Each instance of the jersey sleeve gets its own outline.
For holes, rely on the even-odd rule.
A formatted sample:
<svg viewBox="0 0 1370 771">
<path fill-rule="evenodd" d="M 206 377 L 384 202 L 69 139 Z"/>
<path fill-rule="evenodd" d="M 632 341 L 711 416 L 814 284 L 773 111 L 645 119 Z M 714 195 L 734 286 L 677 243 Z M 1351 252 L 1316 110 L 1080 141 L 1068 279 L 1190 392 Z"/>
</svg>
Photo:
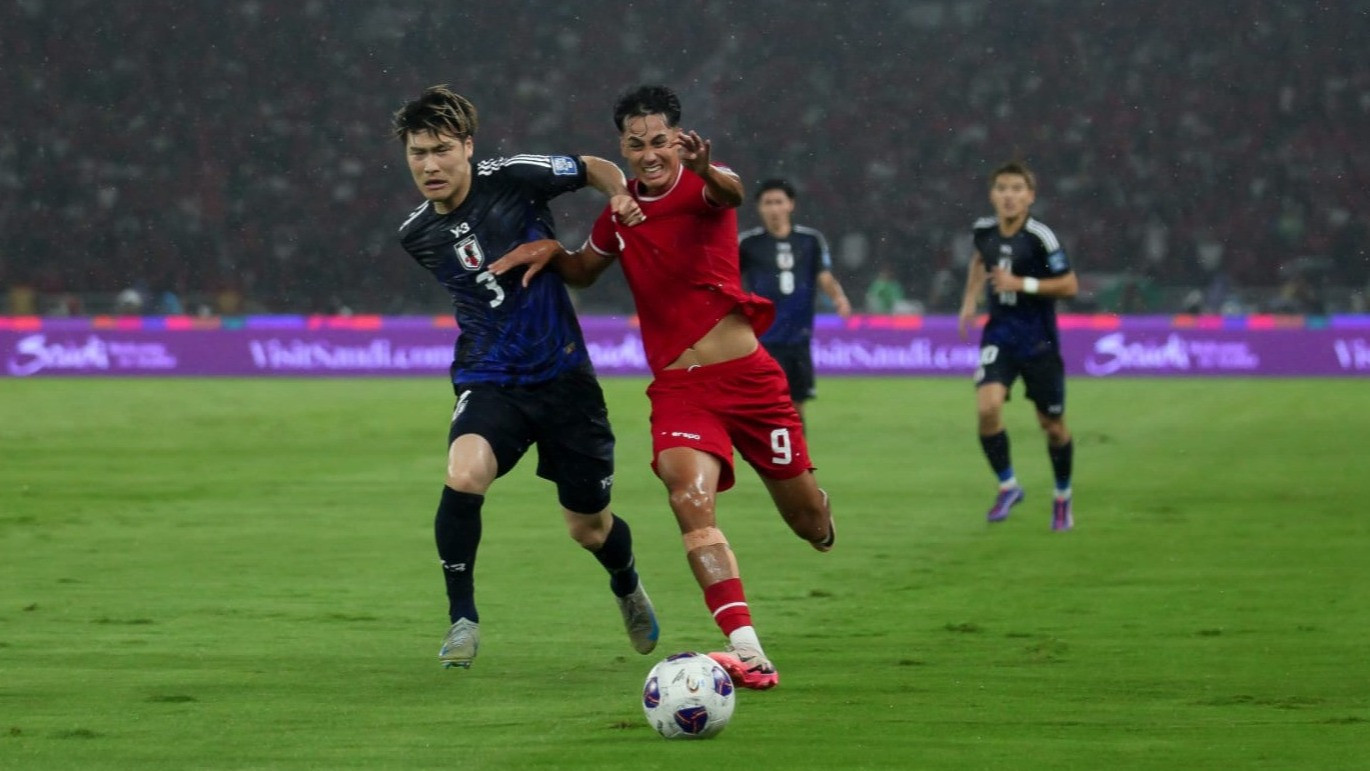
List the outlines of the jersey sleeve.
<svg viewBox="0 0 1370 771">
<path fill-rule="evenodd" d="M 827 241 L 821 232 L 815 230 L 813 233 L 818 245 L 819 251 L 820 272 L 826 271 L 831 272 L 832 268 L 832 259 L 830 249 Z"/>
<path fill-rule="evenodd" d="M 708 196 L 708 188 L 702 177 L 698 177 L 702 186 L 700 193 L 700 203 L 709 211 L 729 210 L 731 207 L 711 201 Z M 710 166 L 716 170 L 733 177 L 738 177 L 738 174 L 727 165 L 719 162 L 711 162 Z"/>
<path fill-rule="evenodd" d="M 521 154 L 482 162 L 477 166 L 477 174 L 496 174 L 507 181 L 534 192 L 548 199 L 583 188 L 587 185 L 586 168 L 580 156 Z"/>
<path fill-rule="evenodd" d="M 1028 223 L 1028 230 L 1038 243 L 1039 253 L 1049 275 L 1058 276 L 1071 272 L 1072 268 L 1063 249 L 1053 231 L 1048 227 L 1040 222 L 1033 220 Z"/>
<path fill-rule="evenodd" d="M 590 248 L 603 256 L 616 257 L 621 254 L 622 246 L 612 219 L 613 215 L 610 207 L 605 206 L 593 225 L 588 241 Z"/>
</svg>

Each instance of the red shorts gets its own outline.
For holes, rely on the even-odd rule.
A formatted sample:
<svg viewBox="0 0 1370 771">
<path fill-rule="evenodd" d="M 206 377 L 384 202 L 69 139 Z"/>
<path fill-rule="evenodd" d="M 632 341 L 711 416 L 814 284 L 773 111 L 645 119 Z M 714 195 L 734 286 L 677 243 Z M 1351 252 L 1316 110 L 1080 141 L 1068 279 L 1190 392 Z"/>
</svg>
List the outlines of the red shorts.
<svg viewBox="0 0 1370 771">
<path fill-rule="evenodd" d="M 778 480 L 790 479 L 814 468 L 811 464 L 800 418 L 792 402 L 788 382 L 782 369 L 762 347 L 752 354 L 718 364 L 659 372 L 647 390 L 651 403 L 651 428 L 653 436 L 653 467 L 656 471 L 656 457 L 666 448 L 689 447 L 710 453 L 724 461 L 718 490 L 727 490 L 734 485 L 733 446 L 762 477 Z"/>
</svg>

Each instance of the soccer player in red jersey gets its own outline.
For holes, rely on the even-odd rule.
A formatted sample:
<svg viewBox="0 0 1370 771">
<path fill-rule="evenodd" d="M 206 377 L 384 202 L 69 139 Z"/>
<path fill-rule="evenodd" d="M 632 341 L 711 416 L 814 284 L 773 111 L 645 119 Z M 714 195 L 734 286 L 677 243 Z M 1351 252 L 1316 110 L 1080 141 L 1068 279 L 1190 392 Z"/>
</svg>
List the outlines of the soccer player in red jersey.
<svg viewBox="0 0 1370 771">
<path fill-rule="evenodd" d="M 607 209 L 601 213 L 585 246 L 571 253 L 554 240 L 536 241 L 517 247 L 490 267 L 496 274 L 528 264 L 525 282 L 550 263 L 573 287 L 591 284 L 614 260 L 620 260 L 634 298 L 653 380 L 649 387 L 655 472 L 665 485 L 691 568 L 717 625 L 729 639 L 728 651 L 711 654 L 743 688 L 766 689 L 778 684 L 778 673 L 764 652 L 753 624 L 734 554 L 716 520 L 716 495 L 734 485 L 733 447 L 759 474 L 789 528 L 820 551 L 831 550 L 835 537 L 827 494 L 819 488 L 784 372 L 757 340 L 775 315 L 771 302 L 742 290 L 738 261 L 736 209 L 745 198 L 738 175 L 711 160 L 711 142 L 678 126 L 681 110 L 677 95 L 663 86 L 642 86 L 627 93 L 616 103 L 614 116 L 623 155 L 634 178 L 628 186 L 645 219 L 627 227 Z"/>
</svg>

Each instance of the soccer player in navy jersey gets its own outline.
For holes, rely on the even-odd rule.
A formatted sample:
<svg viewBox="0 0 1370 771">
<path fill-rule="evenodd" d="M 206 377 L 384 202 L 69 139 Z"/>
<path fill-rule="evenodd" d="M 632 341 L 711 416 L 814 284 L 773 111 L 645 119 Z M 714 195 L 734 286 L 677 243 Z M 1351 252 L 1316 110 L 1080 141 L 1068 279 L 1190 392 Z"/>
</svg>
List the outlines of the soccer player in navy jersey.
<svg viewBox="0 0 1370 771">
<path fill-rule="evenodd" d="M 742 583 L 737 558 L 716 520 L 717 494 L 734 486 L 733 448 L 755 469 L 791 531 L 821 552 L 831 551 L 835 537 L 828 495 L 818 485 L 799 417 L 790 398 L 784 372 L 757 340 L 774 316 L 772 303 L 743 289 L 738 265 L 736 209 L 745 199 L 743 185 L 731 168 L 711 160 L 711 142 L 679 126 L 681 107 L 677 94 L 663 86 L 641 86 L 621 96 L 613 113 L 622 153 L 634 176 L 628 189 L 641 206 L 644 222 L 631 226 L 609 207 L 601 212 L 585 245 L 571 253 L 553 239 L 525 244 L 498 260 L 497 271 L 527 266 L 524 279 L 550 264 L 575 286 L 589 285 L 613 263 L 620 262 L 637 307 L 643 345 L 653 377 L 647 391 L 651 404 L 652 468 L 666 487 L 689 565 L 715 623 L 728 639 L 728 650 L 711 653 L 738 686 L 762 691 L 778 685 L 778 672 L 762 648 Z"/>
<path fill-rule="evenodd" d="M 775 322 L 760 336 L 760 342 L 785 371 L 792 401 L 803 420 L 805 402 L 816 396 L 812 346 L 816 293 L 819 288 L 830 300 L 839 316 L 846 318 L 851 314 L 851 305 L 839 282 L 832 273 L 832 260 L 826 239 L 819 230 L 792 223 L 797 190 L 786 179 L 769 179 L 761 183 L 755 197 L 762 225 L 739 234 L 739 261 L 744 287 L 774 303 L 776 310 Z"/>
<path fill-rule="evenodd" d="M 459 330 L 450 374 L 457 400 L 449 428 L 446 478 L 435 520 L 435 536 L 448 595 L 450 627 L 438 655 L 443 666 L 469 668 L 479 647 L 479 617 L 474 598 L 473 572 L 482 529 L 481 506 L 494 480 L 508 472 L 534 443 L 538 449 L 538 475 L 555 483 L 570 537 L 596 557 L 606 570 L 633 647 L 643 655 L 654 649 L 659 633 L 655 613 L 636 572 L 630 527 L 610 510 L 614 441 L 604 400 L 562 278 L 550 272 L 524 284 L 521 275 L 494 276 L 487 263 L 522 242 L 554 236 L 550 198 L 591 185 L 610 198 L 609 207 L 626 223 L 642 222 L 642 210 L 627 192 L 623 175 L 614 163 L 586 155 L 515 155 L 472 163 L 478 112 L 472 102 L 442 86 L 435 85 L 393 115 L 393 134 L 404 146 L 413 180 L 426 200 L 404 222 L 398 234 L 404 249 L 451 293 Z"/>
<path fill-rule="evenodd" d="M 974 319 L 982 295 L 988 301 L 989 317 L 981 337 L 980 364 L 975 373 L 979 437 L 982 449 L 999 481 L 999 492 L 986 517 L 991 523 L 1004 520 L 1025 495 L 1014 474 L 1008 437 L 1001 413 L 1015 379 L 1023 377 L 1027 398 L 1035 404 L 1039 424 L 1045 433 L 1055 480 L 1052 529 L 1060 532 L 1073 528 L 1071 489 L 1073 441 L 1065 420 L 1065 378 L 1059 343 L 1055 306 L 1057 299 L 1074 297 L 1078 289 L 1078 281 L 1054 232 L 1030 214 L 1036 188 L 1035 175 L 1024 163 L 1013 161 L 998 167 L 990 177 L 990 200 L 996 216 L 979 218 L 972 227 L 976 255 L 971 262 L 957 326 L 963 338 Z"/>
</svg>

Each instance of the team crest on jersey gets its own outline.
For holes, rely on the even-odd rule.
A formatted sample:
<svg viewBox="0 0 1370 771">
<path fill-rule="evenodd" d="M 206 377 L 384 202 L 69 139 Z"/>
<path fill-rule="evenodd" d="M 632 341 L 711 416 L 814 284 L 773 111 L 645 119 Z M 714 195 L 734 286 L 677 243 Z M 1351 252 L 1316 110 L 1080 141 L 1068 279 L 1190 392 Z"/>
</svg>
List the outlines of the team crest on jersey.
<svg viewBox="0 0 1370 771">
<path fill-rule="evenodd" d="M 550 156 L 553 174 L 559 176 L 574 176 L 577 172 L 576 162 L 573 158 L 566 156 Z"/>
<path fill-rule="evenodd" d="M 484 266 L 484 257 L 477 236 L 473 235 L 458 242 L 454 247 L 458 258 L 464 267 L 469 270 L 478 270 Z"/>
</svg>

